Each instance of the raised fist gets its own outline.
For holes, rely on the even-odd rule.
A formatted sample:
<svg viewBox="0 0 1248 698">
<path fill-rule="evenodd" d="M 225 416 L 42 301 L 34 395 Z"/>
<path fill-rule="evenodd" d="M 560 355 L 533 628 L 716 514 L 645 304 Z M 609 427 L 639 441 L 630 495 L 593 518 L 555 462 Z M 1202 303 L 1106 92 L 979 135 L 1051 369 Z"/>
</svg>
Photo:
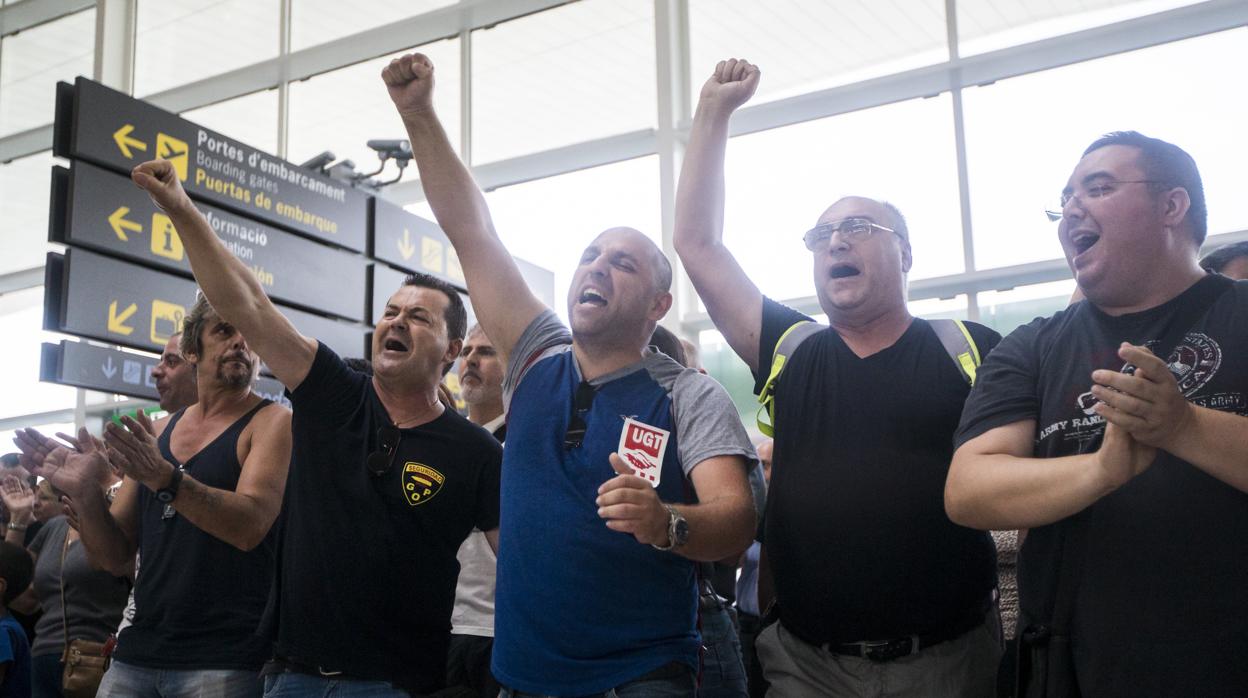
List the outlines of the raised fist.
<svg viewBox="0 0 1248 698">
<path fill-rule="evenodd" d="M 418 114 L 432 110 L 432 93 L 434 82 L 434 65 L 424 54 L 412 53 L 393 60 L 382 72 L 382 78 L 386 85 L 390 97 L 401 115 Z"/>
<path fill-rule="evenodd" d="M 708 104 L 714 104 L 725 109 L 734 110 L 749 100 L 757 88 L 761 73 L 758 67 L 744 60 L 730 59 L 718 63 L 712 74 L 704 84 L 700 94 L 700 102 Z"/>
<path fill-rule="evenodd" d="M 168 213 L 174 213 L 194 207 L 183 189 L 175 171 L 173 164 L 162 159 L 145 162 L 135 167 L 130 174 L 135 184 L 146 191 L 151 199 L 159 208 Z"/>
</svg>

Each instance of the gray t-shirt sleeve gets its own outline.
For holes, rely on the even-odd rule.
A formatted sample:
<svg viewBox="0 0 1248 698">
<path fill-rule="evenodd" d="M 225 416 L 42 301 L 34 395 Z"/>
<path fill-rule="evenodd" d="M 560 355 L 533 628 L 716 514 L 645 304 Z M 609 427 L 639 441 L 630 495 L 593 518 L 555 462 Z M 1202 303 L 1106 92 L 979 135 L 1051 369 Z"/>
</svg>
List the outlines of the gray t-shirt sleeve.
<svg viewBox="0 0 1248 698">
<path fill-rule="evenodd" d="M 540 359 L 555 353 L 567 350 L 572 341 L 571 333 L 550 309 L 545 309 L 525 329 L 507 359 L 508 363 L 503 384 L 504 410 L 509 410 L 511 397 L 519 385 L 528 369 Z"/>
<path fill-rule="evenodd" d="M 672 388 L 673 416 L 678 436 L 678 455 L 686 476 L 700 463 L 712 457 L 728 455 L 743 456 L 746 460 L 746 473 L 757 464 L 757 456 L 746 431 L 726 390 L 711 377 L 696 371 L 686 370 L 678 376 Z"/>
</svg>

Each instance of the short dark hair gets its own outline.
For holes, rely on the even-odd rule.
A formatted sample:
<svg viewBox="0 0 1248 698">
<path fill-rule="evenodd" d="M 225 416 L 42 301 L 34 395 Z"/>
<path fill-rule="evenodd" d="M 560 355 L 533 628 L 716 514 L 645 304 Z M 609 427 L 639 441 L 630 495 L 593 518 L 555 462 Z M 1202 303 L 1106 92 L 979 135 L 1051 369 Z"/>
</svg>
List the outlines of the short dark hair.
<svg viewBox="0 0 1248 698">
<path fill-rule="evenodd" d="M 1212 251 L 1200 260 L 1200 265 L 1207 270 L 1221 273 L 1229 263 L 1241 257 L 1248 257 L 1248 240 L 1226 244 Z"/>
<path fill-rule="evenodd" d="M 16 453 L 7 453 L 0 456 L 0 467 L 7 468 L 17 468 L 20 464 L 20 456 Z"/>
<path fill-rule="evenodd" d="M 33 561 L 29 553 L 19 545 L 5 541 L 0 541 L 0 578 L 5 579 L 6 585 L 3 601 L 6 607 L 29 587 L 33 578 L 34 568 Z"/>
<path fill-rule="evenodd" d="M 1185 189 L 1190 200 L 1190 207 L 1185 217 L 1190 226 L 1197 249 L 1203 244 L 1207 235 L 1207 221 L 1208 215 L 1202 180 L 1197 166 L 1191 155 L 1174 144 L 1133 131 L 1117 131 L 1105 135 L 1095 141 L 1083 151 L 1084 156 L 1100 148 L 1113 145 L 1123 145 L 1139 149 L 1141 162 L 1146 178 L 1157 183 L 1149 187 L 1158 192 L 1178 187 Z"/>
<path fill-rule="evenodd" d="M 406 277 L 403 284 L 440 291 L 447 296 L 449 302 L 444 314 L 449 340 L 464 340 L 467 328 L 467 313 L 462 299 L 458 290 L 452 285 L 431 275 L 423 273 L 413 273 Z"/>
<path fill-rule="evenodd" d="M 660 325 L 657 325 L 650 339 L 649 344 L 681 365 L 688 367 L 687 356 L 679 339 L 674 333 Z"/>
</svg>

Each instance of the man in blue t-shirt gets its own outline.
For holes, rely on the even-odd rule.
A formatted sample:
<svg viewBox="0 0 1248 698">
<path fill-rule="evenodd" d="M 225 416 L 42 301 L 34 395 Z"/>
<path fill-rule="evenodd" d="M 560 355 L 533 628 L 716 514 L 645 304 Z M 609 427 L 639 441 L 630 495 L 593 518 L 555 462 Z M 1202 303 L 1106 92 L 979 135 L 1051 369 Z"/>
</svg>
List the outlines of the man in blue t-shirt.
<svg viewBox="0 0 1248 698">
<path fill-rule="evenodd" d="M 509 405 L 502 497 L 493 671 L 507 695 L 693 695 L 699 643 L 696 627 L 697 590 L 693 560 L 715 560 L 741 553 L 748 544 L 755 520 L 746 474 L 754 451 L 725 391 L 710 378 L 646 349 L 650 335 L 671 304 L 671 266 L 658 248 L 638 230 L 617 227 L 600 234 L 583 252 L 567 298 L 571 331 L 533 296 L 495 232 L 483 196 L 450 145 L 431 105 L 433 67 L 423 55 L 411 54 L 390 63 L 382 76 L 408 131 L 429 204 L 458 252 L 481 325 L 508 360 L 503 396 Z"/>
<path fill-rule="evenodd" d="M 0 593 L 3 599 L 3 605 L 0 609 L 0 698 L 25 698 L 31 694 L 31 659 L 29 642 L 24 630 L 9 611 L 9 604 L 29 587 L 33 577 L 33 562 L 27 551 L 17 544 L 0 541 Z"/>
</svg>

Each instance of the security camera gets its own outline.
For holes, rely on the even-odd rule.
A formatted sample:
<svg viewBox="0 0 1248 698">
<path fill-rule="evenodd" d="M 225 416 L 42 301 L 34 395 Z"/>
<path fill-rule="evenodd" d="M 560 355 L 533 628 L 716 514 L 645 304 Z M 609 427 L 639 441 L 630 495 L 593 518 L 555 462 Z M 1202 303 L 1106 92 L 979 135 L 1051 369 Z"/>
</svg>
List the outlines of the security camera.
<svg viewBox="0 0 1248 698">
<path fill-rule="evenodd" d="M 397 139 L 375 139 L 367 141 L 367 146 L 376 151 L 379 157 L 383 162 L 390 158 L 410 160 L 412 156 L 412 152 L 409 140 Z"/>
</svg>

